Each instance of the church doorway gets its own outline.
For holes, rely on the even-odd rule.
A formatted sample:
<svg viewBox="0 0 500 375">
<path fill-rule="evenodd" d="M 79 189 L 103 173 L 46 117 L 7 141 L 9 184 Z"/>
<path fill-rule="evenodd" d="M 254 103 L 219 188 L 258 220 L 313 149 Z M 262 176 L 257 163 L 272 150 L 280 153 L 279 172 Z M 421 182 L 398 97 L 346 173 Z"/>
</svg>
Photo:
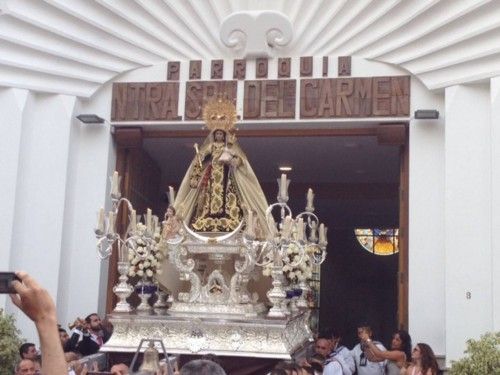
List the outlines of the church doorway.
<svg viewBox="0 0 500 375">
<path fill-rule="evenodd" d="M 289 166 L 293 169 L 287 173 L 291 180 L 289 205 L 294 215 L 304 211 L 306 190 L 311 187 L 315 193 L 315 212 L 328 227 L 328 256 L 321 268 L 320 294 L 318 315 L 320 328 L 335 327 L 342 331 L 346 345 L 352 347 L 356 340 L 356 326 L 361 321 L 370 323 L 380 340 L 387 344 L 393 329 L 407 326 L 407 201 L 407 161 L 408 157 L 407 124 L 392 124 L 388 125 L 370 124 L 341 128 L 303 129 L 239 130 L 238 135 L 240 144 L 246 154 L 265 193 L 269 203 L 275 202 L 278 189 L 276 179 L 281 175 L 280 166 Z M 193 156 L 193 143 L 201 142 L 206 135 L 204 131 L 152 131 L 128 129 L 117 129 L 115 138 L 118 147 L 117 168 L 125 178 L 125 191 L 139 209 L 149 207 L 159 213 L 164 212 L 167 204 L 165 193 L 170 185 L 178 187 Z M 355 228 L 374 229 L 399 228 L 399 253 L 382 257 L 371 253 L 360 244 L 354 233 Z M 114 271 L 110 270 L 110 282 L 111 286 Z"/>
</svg>

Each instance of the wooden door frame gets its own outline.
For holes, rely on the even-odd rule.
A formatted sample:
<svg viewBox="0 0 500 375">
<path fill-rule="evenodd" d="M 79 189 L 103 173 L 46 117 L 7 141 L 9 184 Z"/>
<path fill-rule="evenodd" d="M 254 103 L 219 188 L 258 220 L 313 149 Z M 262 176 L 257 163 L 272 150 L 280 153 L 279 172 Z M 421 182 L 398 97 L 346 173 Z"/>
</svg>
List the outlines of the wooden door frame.
<svg viewBox="0 0 500 375">
<path fill-rule="evenodd" d="M 398 124 L 379 124 L 378 144 L 383 145 L 398 145 L 400 149 L 399 197 L 399 237 L 398 239 L 399 251 L 397 281 L 398 306 L 397 307 L 397 325 L 399 329 L 408 330 L 408 301 L 409 295 L 408 291 L 409 255 L 408 241 L 409 225 L 409 123 L 400 123 Z"/>
<path fill-rule="evenodd" d="M 116 144 L 116 170 L 122 178 L 121 183 L 121 192 L 123 197 L 129 197 L 131 184 L 130 177 L 130 161 L 134 156 L 142 147 L 142 141 L 143 137 L 141 128 L 126 128 L 114 132 L 113 137 Z M 109 260 L 108 269 L 108 278 L 106 300 L 106 313 L 108 314 L 112 312 L 118 300 L 113 291 L 113 287 L 118 283 L 118 252 L 115 244 Z M 117 231 L 120 234 L 124 232 L 127 224 L 127 212 L 121 206 L 116 219 Z"/>
<path fill-rule="evenodd" d="M 400 169 L 399 224 L 399 255 L 398 278 L 398 325 L 399 329 L 408 330 L 409 294 L 409 129 L 406 125 L 404 143 L 400 147 Z"/>
<path fill-rule="evenodd" d="M 270 129 L 246 130 L 242 129 L 238 131 L 238 137 L 287 137 L 324 136 L 328 137 L 339 136 L 376 136 L 380 145 L 400 145 L 399 234 L 399 259 L 397 279 L 398 293 L 397 320 L 398 327 L 402 329 L 408 329 L 408 238 L 409 216 L 409 138 L 408 123 L 385 123 L 383 124 L 375 124 L 371 127 L 355 128 L 307 129 Z M 166 138 L 205 137 L 206 131 L 200 130 L 152 130 L 128 127 L 115 127 L 114 137 L 117 147 L 116 169 L 123 178 L 123 184 L 122 188 L 123 196 L 128 196 L 130 187 L 129 170 L 130 158 L 133 153 L 142 147 L 143 138 Z M 109 262 L 106 307 L 106 312 L 110 313 L 116 303 L 116 297 L 112 290 L 118 280 L 117 265 L 117 252 L 113 251 Z M 126 220 L 123 213 L 119 213 L 117 223 L 119 231 L 123 231 Z"/>
</svg>

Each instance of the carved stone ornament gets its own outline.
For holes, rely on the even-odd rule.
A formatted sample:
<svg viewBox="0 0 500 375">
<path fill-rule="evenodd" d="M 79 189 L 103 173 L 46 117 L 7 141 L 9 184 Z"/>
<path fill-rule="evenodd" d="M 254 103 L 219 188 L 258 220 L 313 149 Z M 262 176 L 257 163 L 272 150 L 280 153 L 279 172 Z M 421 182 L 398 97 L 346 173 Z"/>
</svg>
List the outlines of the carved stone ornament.
<svg viewBox="0 0 500 375">
<path fill-rule="evenodd" d="M 274 11 L 244 11 L 232 13 L 222 21 L 220 32 L 220 39 L 226 46 L 234 50 L 238 54 L 245 58 L 268 57 L 273 56 L 276 49 L 287 45 L 293 40 L 293 27 L 287 16 L 280 12 Z"/>
</svg>

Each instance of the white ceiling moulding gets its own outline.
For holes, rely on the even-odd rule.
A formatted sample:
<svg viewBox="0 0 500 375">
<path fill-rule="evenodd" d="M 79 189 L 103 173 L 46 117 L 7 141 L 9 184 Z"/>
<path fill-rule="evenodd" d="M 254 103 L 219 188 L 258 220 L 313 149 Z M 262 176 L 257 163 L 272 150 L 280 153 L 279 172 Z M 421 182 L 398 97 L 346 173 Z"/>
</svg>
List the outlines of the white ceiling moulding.
<svg viewBox="0 0 500 375">
<path fill-rule="evenodd" d="M 223 44 L 232 49 L 236 55 L 244 58 L 271 57 L 275 56 L 277 50 L 288 45 L 293 40 L 293 26 L 288 17 L 282 13 L 277 11 L 243 11 L 233 13 L 228 16 L 222 21 L 220 31 L 220 38 Z"/>
</svg>

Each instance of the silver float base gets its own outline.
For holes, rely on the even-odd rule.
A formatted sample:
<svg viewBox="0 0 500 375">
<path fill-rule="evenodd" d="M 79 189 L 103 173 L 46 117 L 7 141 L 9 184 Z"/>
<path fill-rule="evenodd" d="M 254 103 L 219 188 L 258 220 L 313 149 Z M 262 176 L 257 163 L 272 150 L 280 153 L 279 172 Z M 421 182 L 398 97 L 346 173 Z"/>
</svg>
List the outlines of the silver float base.
<svg viewBox="0 0 500 375">
<path fill-rule="evenodd" d="M 231 356 L 284 359 L 291 359 L 292 355 L 312 339 L 312 334 L 309 328 L 309 310 L 286 319 L 269 319 L 262 315 L 254 318 L 239 319 L 232 317 L 212 317 L 194 316 L 188 317 L 164 315 L 155 315 L 147 316 L 131 314 L 112 314 L 108 316 L 114 327 L 113 333 L 109 341 L 101 348 L 101 352 L 135 352 L 141 339 L 162 339 L 168 354 L 191 354 L 202 355 L 210 353 L 223 356 Z"/>
<path fill-rule="evenodd" d="M 206 316 L 210 316 L 215 318 L 224 317 L 224 318 L 228 317 L 231 319 L 239 319 L 256 318 L 267 310 L 263 303 L 255 304 L 232 304 L 234 305 L 216 304 L 186 303 L 175 301 L 168 311 L 168 315 L 173 316 L 195 317 Z"/>
</svg>

